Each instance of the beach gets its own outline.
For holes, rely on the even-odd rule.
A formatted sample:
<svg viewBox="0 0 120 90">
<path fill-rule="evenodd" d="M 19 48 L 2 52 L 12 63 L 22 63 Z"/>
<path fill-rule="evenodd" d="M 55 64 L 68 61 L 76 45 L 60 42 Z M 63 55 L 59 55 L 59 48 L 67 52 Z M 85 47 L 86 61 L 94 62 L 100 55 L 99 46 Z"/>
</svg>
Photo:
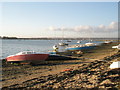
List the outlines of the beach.
<svg viewBox="0 0 120 90">
<path fill-rule="evenodd" d="M 119 44 L 119 42 L 114 42 L 107 44 L 103 44 L 99 46 L 98 46 L 94 49 L 86 51 L 79 55 L 78 54 L 76 55 L 70 54 L 72 55 L 68 57 L 74 58 L 76 59 L 68 60 L 61 60 L 47 61 L 47 63 L 45 64 L 38 65 L 34 66 L 28 65 L 17 65 L 5 64 L 3 61 L 2 70 L 2 89 L 4 90 L 12 88 L 13 89 L 17 88 L 22 89 L 27 89 L 34 88 L 43 90 L 46 89 L 88 89 L 94 89 L 103 88 L 110 89 L 108 88 L 116 89 L 120 89 L 119 83 L 120 79 L 119 75 L 120 69 L 110 69 L 109 67 L 112 62 L 116 61 L 120 61 L 120 53 L 117 49 L 113 49 L 112 46 L 115 46 Z"/>
</svg>

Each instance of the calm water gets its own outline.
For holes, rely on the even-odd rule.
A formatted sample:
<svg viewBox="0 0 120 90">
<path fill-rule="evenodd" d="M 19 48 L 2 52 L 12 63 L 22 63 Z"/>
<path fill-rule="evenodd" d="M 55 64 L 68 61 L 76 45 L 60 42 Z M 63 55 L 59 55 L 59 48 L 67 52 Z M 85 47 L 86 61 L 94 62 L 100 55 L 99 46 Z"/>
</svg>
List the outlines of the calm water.
<svg viewBox="0 0 120 90">
<path fill-rule="evenodd" d="M 52 48 L 53 46 L 54 45 L 62 41 L 58 40 L 2 40 L 2 46 L 0 46 L 0 49 L 2 49 L 2 55 L 1 53 L 0 58 L 4 58 L 10 55 L 16 54 L 17 53 L 21 51 L 32 50 L 32 51 L 41 52 L 46 52 L 51 51 L 54 49 Z M 79 40 L 72 40 L 72 42 L 68 42 L 70 45 L 75 44 L 77 44 L 75 43 Z M 86 39 L 84 42 L 83 40 L 81 44 L 85 44 L 83 43 L 88 42 Z M 96 41 L 92 41 L 96 43 L 100 43 L 102 42 Z"/>
</svg>

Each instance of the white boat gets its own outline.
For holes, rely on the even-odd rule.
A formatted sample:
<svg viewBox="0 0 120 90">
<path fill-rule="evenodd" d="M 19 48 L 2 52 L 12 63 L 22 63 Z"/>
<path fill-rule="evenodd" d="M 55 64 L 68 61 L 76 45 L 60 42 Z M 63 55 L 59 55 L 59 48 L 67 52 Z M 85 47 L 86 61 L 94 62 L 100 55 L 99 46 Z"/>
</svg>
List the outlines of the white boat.
<svg viewBox="0 0 120 90">
<path fill-rule="evenodd" d="M 77 41 L 77 43 L 81 43 L 81 41 Z"/>
<path fill-rule="evenodd" d="M 97 44 L 89 42 L 84 44 L 87 46 L 95 46 Z"/>
<path fill-rule="evenodd" d="M 103 43 L 107 44 L 112 43 L 112 41 L 106 41 Z"/>
<path fill-rule="evenodd" d="M 69 44 L 67 43 L 62 42 L 57 44 L 60 46 L 67 46 Z"/>
<path fill-rule="evenodd" d="M 115 48 L 120 49 L 120 44 L 116 46 L 112 46 L 112 48 Z"/>
</svg>

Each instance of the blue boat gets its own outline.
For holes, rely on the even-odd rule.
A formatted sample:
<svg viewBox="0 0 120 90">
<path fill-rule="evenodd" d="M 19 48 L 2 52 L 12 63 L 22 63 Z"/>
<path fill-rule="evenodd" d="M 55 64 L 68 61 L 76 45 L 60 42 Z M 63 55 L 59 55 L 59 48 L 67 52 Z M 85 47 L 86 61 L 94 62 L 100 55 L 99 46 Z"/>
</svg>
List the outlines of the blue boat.
<svg viewBox="0 0 120 90">
<path fill-rule="evenodd" d="M 72 51 L 77 50 L 84 50 L 88 49 L 92 49 L 97 45 L 72 45 L 74 46 L 67 47 L 66 50 Z"/>
</svg>

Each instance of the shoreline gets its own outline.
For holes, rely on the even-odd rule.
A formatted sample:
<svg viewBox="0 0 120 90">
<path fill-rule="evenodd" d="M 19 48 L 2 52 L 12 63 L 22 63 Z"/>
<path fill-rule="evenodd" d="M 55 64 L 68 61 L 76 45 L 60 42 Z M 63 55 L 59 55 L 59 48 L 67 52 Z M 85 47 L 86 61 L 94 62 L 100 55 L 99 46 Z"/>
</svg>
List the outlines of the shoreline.
<svg viewBox="0 0 120 90">
<path fill-rule="evenodd" d="M 26 88 L 31 88 L 52 89 L 61 88 L 66 89 L 75 88 L 73 89 L 82 88 L 118 88 L 120 89 L 117 85 L 118 85 L 119 75 L 117 71 L 115 73 L 111 74 L 108 73 L 110 72 L 114 72 L 113 70 L 109 69 L 109 65 L 114 61 L 120 60 L 120 54 L 117 49 L 112 49 L 111 45 L 112 46 L 116 45 L 120 42 L 114 42 L 114 43 L 102 45 L 102 46 L 95 48 L 97 49 L 90 50 L 82 54 L 84 55 L 80 56 L 81 57 L 74 56 L 78 58 L 75 60 L 65 60 L 60 62 L 55 61 L 51 63 L 44 65 L 37 66 L 23 65 L 24 66 L 7 65 L 2 68 L 3 72 L 2 79 L 2 87 L 3 89 L 12 88 L 21 88 L 25 89 Z M 117 78 L 113 83 L 111 82 L 113 78 Z"/>
<path fill-rule="evenodd" d="M 56 38 L 45 38 L 47 37 L 43 38 L 24 38 L 10 37 L 4 37 L 6 38 L 2 37 L 4 38 L 0 38 L 0 40 L 63 40 L 61 39 L 66 40 L 89 40 L 90 38 L 58 38 L 60 37 Z M 93 40 L 98 40 L 103 41 L 107 40 L 120 41 L 120 39 L 118 38 L 91 38 Z"/>
</svg>

